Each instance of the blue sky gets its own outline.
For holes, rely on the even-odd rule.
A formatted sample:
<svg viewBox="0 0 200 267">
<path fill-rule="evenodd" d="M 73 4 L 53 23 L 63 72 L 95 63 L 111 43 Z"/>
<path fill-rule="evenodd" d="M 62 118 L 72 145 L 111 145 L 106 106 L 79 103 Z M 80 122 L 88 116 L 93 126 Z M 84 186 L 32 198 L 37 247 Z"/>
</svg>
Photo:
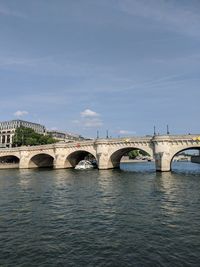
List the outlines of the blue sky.
<svg viewBox="0 0 200 267">
<path fill-rule="evenodd" d="M 78 133 L 90 137 L 95 137 L 98 129 L 101 137 L 105 137 L 108 128 L 109 135 L 115 137 L 120 136 L 153 134 L 153 125 L 160 134 L 166 133 L 167 123 L 172 134 L 200 133 L 200 125 L 199 121 L 200 107 L 200 0 L 62 0 L 0 0 L 0 112 L 0 121 L 9 120 L 18 118 L 44 124 L 49 129 L 55 129 Z"/>
</svg>

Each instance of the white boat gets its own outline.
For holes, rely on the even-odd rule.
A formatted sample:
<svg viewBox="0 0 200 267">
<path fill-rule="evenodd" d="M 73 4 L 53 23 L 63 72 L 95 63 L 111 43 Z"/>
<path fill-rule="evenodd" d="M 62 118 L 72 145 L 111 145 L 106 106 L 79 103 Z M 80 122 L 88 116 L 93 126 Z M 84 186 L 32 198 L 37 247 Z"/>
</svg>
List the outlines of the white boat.
<svg viewBox="0 0 200 267">
<path fill-rule="evenodd" d="M 94 167 L 94 166 L 90 161 L 86 160 L 81 160 L 75 167 L 75 169 L 81 170 L 84 169 L 93 169 Z"/>
</svg>

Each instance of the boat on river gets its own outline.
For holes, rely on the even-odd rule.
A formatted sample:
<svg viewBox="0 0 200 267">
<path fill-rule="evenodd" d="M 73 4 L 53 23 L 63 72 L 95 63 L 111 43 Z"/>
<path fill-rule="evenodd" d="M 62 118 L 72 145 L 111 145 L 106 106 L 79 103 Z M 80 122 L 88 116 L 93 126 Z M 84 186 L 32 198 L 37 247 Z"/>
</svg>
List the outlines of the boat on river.
<svg viewBox="0 0 200 267">
<path fill-rule="evenodd" d="M 88 169 L 92 169 L 95 168 L 94 164 L 91 162 L 87 160 L 81 160 L 75 167 L 75 169 L 82 170 Z"/>
</svg>

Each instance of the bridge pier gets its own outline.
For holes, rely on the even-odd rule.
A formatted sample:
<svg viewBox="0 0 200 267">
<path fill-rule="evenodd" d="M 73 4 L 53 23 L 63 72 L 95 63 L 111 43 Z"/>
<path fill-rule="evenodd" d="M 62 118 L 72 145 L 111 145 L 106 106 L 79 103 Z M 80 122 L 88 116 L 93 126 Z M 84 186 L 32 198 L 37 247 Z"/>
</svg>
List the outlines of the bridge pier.
<svg viewBox="0 0 200 267">
<path fill-rule="evenodd" d="M 103 170 L 105 170 L 113 168 L 114 167 L 109 166 L 111 167 L 108 166 L 108 161 L 109 161 L 108 157 L 108 153 L 103 152 L 101 153 L 97 153 L 97 159 L 98 169 Z"/>
<path fill-rule="evenodd" d="M 28 169 L 29 167 L 29 154 L 31 154 L 27 151 L 25 150 L 21 150 L 24 148 L 20 147 L 20 158 L 19 165 L 19 169 Z"/>
<path fill-rule="evenodd" d="M 169 155 L 165 155 L 165 152 L 162 152 L 155 154 L 155 165 L 156 171 L 161 172 L 167 172 L 171 170 L 171 162 L 169 158 Z"/>
<path fill-rule="evenodd" d="M 114 168 L 110 160 L 109 142 L 108 140 L 104 140 L 102 141 L 98 141 L 98 144 L 96 144 L 96 156 L 98 167 L 98 169 L 103 170 L 111 169 Z"/>
<path fill-rule="evenodd" d="M 64 156 L 61 152 L 59 155 L 58 151 L 56 151 L 55 160 L 54 158 L 53 165 L 53 169 L 61 169 L 65 168 L 65 154 Z"/>
<path fill-rule="evenodd" d="M 170 145 L 169 146 L 170 141 L 170 137 L 168 136 L 154 136 L 154 138 L 152 140 L 154 144 L 154 154 L 156 171 L 163 172 L 170 171 L 171 169 L 171 160 Z"/>
<path fill-rule="evenodd" d="M 4 163 L 4 157 L 14 157 L 18 159 L 20 169 L 27 168 L 53 167 L 55 169 L 72 168 L 88 153 L 94 156 L 96 158 L 99 170 L 110 169 L 119 167 L 121 157 L 133 149 L 137 149 L 145 151 L 150 155 L 155 158 L 156 171 L 166 172 L 171 170 L 171 161 L 176 154 L 187 149 L 200 149 L 200 138 L 196 135 L 181 135 L 177 136 L 165 135 L 160 136 L 136 137 L 131 138 L 101 139 L 81 142 L 77 144 L 76 142 L 67 144 L 58 144 L 35 146 L 31 147 L 27 146 L 12 148 L 4 148 L 0 149 L 0 163 Z M 198 157 L 192 157 L 192 162 L 196 162 L 200 163 L 199 155 Z"/>
</svg>

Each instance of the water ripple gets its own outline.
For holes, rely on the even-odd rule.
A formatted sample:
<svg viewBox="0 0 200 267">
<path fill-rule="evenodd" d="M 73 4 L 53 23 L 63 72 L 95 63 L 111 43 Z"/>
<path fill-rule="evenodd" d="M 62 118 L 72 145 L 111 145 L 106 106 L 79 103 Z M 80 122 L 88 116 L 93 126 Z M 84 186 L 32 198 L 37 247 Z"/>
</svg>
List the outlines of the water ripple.
<svg viewBox="0 0 200 267">
<path fill-rule="evenodd" d="M 110 266 L 186 266 L 199 266 L 200 258 L 200 234 L 199 229 L 200 213 L 199 209 L 200 203 L 200 179 L 196 169 L 192 174 L 192 168 L 185 172 L 181 169 L 170 173 L 156 173 L 146 167 L 131 170 L 129 165 L 128 172 L 119 170 L 80 172 L 72 170 L 54 170 L 39 171 L 24 170 L 20 171 L 14 170 L 8 170 L 0 172 L 0 266 L 34 267 L 77 266 L 105 267 Z"/>
</svg>

